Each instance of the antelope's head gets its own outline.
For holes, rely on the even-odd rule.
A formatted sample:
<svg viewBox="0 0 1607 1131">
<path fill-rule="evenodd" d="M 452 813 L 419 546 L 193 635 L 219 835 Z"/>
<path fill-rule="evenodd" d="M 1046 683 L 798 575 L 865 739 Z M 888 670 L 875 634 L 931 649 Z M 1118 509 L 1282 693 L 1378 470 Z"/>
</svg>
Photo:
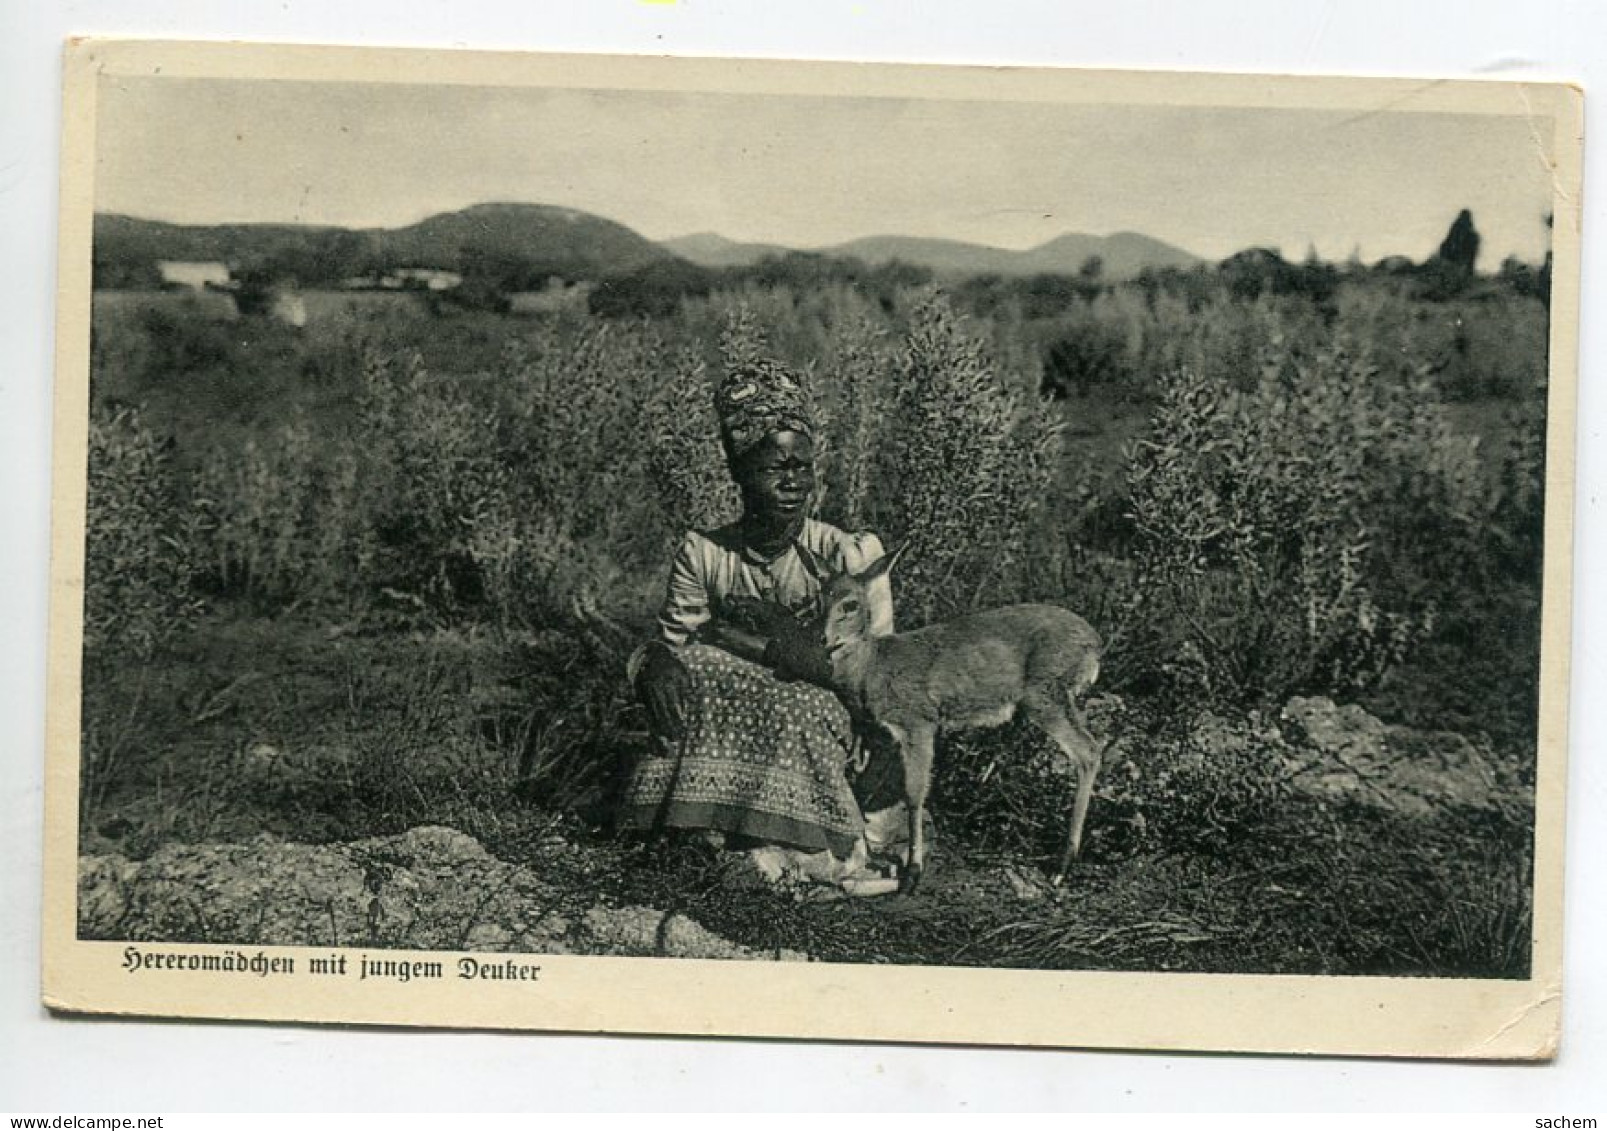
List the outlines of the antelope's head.
<svg viewBox="0 0 1607 1131">
<path fill-rule="evenodd" d="M 833 652 L 844 646 L 871 637 L 873 629 L 868 591 L 873 584 L 887 576 L 907 548 L 907 544 L 884 555 L 856 574 L 843 571 L 831 571 L 815 556 L 805 551 L 804 562 L 821 582 L 820 604 L 825 646 Z"/>
</svg>

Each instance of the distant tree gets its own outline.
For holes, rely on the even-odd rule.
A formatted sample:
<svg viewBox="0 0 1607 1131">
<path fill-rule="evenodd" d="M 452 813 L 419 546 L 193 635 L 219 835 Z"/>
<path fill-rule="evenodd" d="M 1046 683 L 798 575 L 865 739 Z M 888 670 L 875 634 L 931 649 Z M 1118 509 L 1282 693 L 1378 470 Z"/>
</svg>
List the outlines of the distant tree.
<svg viewBox="0 0 1607 1131">
<path fill-rule="evenodd" d="M 1481 241 L 1470 210 L 1464 209 L 1459 212 L 1435 254 L 1418 269 L 1415 291 L 1418 297 L 1430 302 L 1443 302 L 1460 297 L 1466 293 L 1475 276 L 1474 269 Z"/>
<path fill-rule="evenodd" d="M 1219 276 L 1233 297 L 1244 300 L 1252 300 L 1264 294 L 1279 294 L 1300 290 L 1299 272 L 1297 268 L 1283 259 L 1279 252 L 1270 248 L 1251 248 L 1224 259 L 1218 266 Z"/>
<path fill-rule="evenodd" d="M 1509 255 L 1502 261 L 1497 278 L 1515 293 L 1529 297 L 1543 297 L 1539 283 L 1541 272 L 1514 255 Z"/>
<path fill-rule="evenodd" d="M 954 289 L 954 301 L 973 316 L 990 317 L 1011 299 L 1013 293 L 1008 281 L 1001 274 L 989 272 L 966 277 Z"/>
<path fill-rule="evenodd" d="M 847 274 L 863 273 L 864 264 L 857 260 L 839 259 L 815 252 L 789 251 L 779 255 L 766 255 L 745 273 L 759 286 L 768 288 L 791 287 L 800 291 L 813 290 Z"/>
<path fill-rule="evenodd" d="M 1408 257 L 1401 255 L 1390 255 L 1379 259 L 1373 266 L 1371 270 L 1374 275 L 1392 278 L 1403 278 L 1411 276 L 1417 269 L 1417 265 Z"/>
<path fill-rule="evenodd" d="M 276 262 L 267 258 L 256 258 L 237 265 L 234 272 L 236 306 L 240 314 L 247 316 L 259 316 L 267 314 L 271 306 L 273 295 L 285 279 L 285 273 Z"/>
<path fill-rule="evenodd" d="M 1321 307 L 1329 306 L 1338 287 L 1340 276 L 1338 269 L 1321 258 L 1314 244 L 1308 246 L 1306 257 L 1290 280 L 1295 289 Z"/>
<path fill-rule="evenodd" d="M 1187 268 L 1169 266 L 1157 268 L 1145 266 L 1133 279 L 1133 284 L 1144 299 L 1147 309 L 1154 311 L 1158 296 L 1166 294 L 1186 302 L 1191 313 L 1197 313 L 1212 301 L 1220 291 L 1223 265 L 1201 263 Z"/>
<path fill-rule="evenodd" d="M 1063 399 L 1071 395 L 1085 399 L 1095 387 L 1117 385 L 1127 376 L 1126 337 L 1117 327 L 1105 324 L 1089 314 L 1076 318 L 1050 346 L 1043 363 L 1042 392 L 1057 399 Z"/>
<path fill-rule="evenodd" d="M 316 234 L 312 239 L 306 257 L 304 283 L 318 285 L 331 284 L 346 278 L 372 272 L 373 264 L 368 238 L 362 233 L 344 229 L 334 229 Z"/>
<path fill-rule="evenodd" d="M 651 263 L 630 273 L 612 276 L 601 281 L 587 298 L 591 314 L 607 318 L 667 318 L 678 311 L 684 298 L 708 295 L 720 276 L 719 272 L 677 259 Z"/>
<path fill-rule="evenodd" d="M 441 308 L 454 307 L 503 313 L 510 308 L 512 293 L 542 289 L 551 277 L 563 277 L 563 272 L 511 249 L 494 249 L 476 245 L 466 245 L 459 250 L 458 265 L 462 280 L 460 285 L 436 297 Z"/>
<path fill-rule="evenodd" d="M 1065 313 L 1075 301 L 1083 296 L 1083 288 L 1077 278 L 1069 275 L 1050 273 L 1039 273 L 1017 281 L 1021 298 L 1023 313 L 1028 318 L 1056 317 Z"/>
<path fill-rule="evenodd" d="M 96 289 L 126 289 L 137 290 L 158 289 L 162 284 L 161 275 L 154 261 L 130 256 L 104 252 L 97 248 L 93 254 L 92 275 L 92 286 Z"/>
<path fill-rule="evenodd" d="M 1472 277 L 1481 242 L 1481 238 L 1475 227 L 1471 212 L 1464 208 L 1456 217 L 1440 246 L 1434 258 L 1464 278 Z"/>
<path fill-rule="evenodd" d="M 912 289 L 929 285 L 933 278 L 933 272 L 928 268 L 894 259 L 873 269 L 865 276 L 862 285 L 868 292 L 879 298 L 888 297 L 900 290 Z"/>
<path fill-rule="evenodd" d="M 1550 235 L 1554 225 L 1554 214 L 1548 211 L 1544 220 L 1548 235 L 1547 248 L 1543 263 L 1538 273 L 1537 283 L 1540 297 L 1549 310 L 1551 295 L 1552 269 L 1553 255 L 1551 246 Z"/>
</svg>

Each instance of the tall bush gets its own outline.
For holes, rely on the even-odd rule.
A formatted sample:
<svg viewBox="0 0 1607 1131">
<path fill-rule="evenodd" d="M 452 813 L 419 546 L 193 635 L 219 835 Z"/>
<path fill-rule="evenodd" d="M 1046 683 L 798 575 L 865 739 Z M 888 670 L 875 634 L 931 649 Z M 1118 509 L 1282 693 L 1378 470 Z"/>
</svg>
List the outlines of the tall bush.
<svg viewBox="0 0 1607 1131">
<path fill-rule="evenodd" d="M 79 800 L 81 819 L 93 819 L 125 774 L 131 754 L 138 749 L 139 725 L 146 712 L 147 691 L 156 653 L 199 613 L 201 605 L 192 586 L 197 540 L 197 526 L 176 492 L 168 444 L 145 425 L 136 409 L 96 410 L 91 413 L 88 438 L 88 468 L 83 622 L 85 671 Z"/>
<path fill-rule="evenodd" d="M 490 612 L 503 623 L 520 628 L 606 618 L 608 608 L 630 600 L 629 574 L 663 557 L 666 524 L 647 484 L 650 454 L 648 406 L 668 364 L 660 337 L 639 327 L 593 322 L 576 327 L 548 326 L 533 342 L 515 343 L 500 365 L 495 385 L 501 427 L 498 451 L 507 472 L 504 490 L 477 526 L 473 554 L 480 568 Z"/>
<path fill-rule="evenodd" d="M 909 546 L 897 588 L 901 622 L 920 624 L 978 607 L 1010 591 L 1033 511 L 1044 503 L 1053 475 L 1061 425 L 1049 403 L 1024 397 L 1000 378 L 979 339 L 971 335 L 946 300 L 933 294 L 918 306 L 896 370 L 880 442 L 882 486 L 874 512 L 881 532 Z"/>
<path fill-rule="evenodd" d="M 200 604 L 191 585 L 196 555 L 196 525 L 177 494 L 168 446 L 144 424 L 137 409 L 94 412 L 89 425 L 84 618 L 85 648 L 92 657 L 143 661 L 199 611 Z"/>
<path fill-rule="evenodd" d="M 496 449 L 496 414 L 457 395 L 451 386 L 428 373 L 416 355 L 399 358 L 375 353 L 366 360 L 360 419 L 365 446 L 364 461 L 375 490 L 375 529 L 381 557 L 378 567 L 393 587 L 442 610 L 472 603 L 484 594 L 476 558 L 484 553 L 483 531 L 507 510 L 509 472 Z"/>
<path fill-rule="evenodd" d="M 298 600 L 332 598 L 356 592 L 366 580 L 374 549 L 364 467 L 358 452 L 329 444 L 306 419 L 297 419 L 262 437 L 248 439 L 241 447 L 213 447 L 197 471 L 192 504 L 205 535 L 207 553 L 202 569 L 212 584 L 224 593 L 246 597 L 260 607 L 280 607 Z"/>
<path fill-rule="evenodd" d="M 1224 388 L 1185 368 L 1165 382 L 1148 435 L 1133 452 L 1127 483 L 1138 539 L 1138 593 L 1126 631 L 1133 654 L 1144 669 L 1194 681 L 1192 693 L 1205 698 L 1258 699 L 1302 690 L 1355 691 L 1377 681 L 1433 623 L 1436 599 L 1431 591 L 1404 592 L 1394 575 L 1412 560 L 1411 539 L 1466 540 L 1483 518 L 1477 453 L 1453 432 L 1426 387 L 1383 381 L 1365 352 L 1342 342 L 1300 354 L 1275 341 L 1268 343 L 1251 389 Z"/>
<path fill-rule="evenodd" d="M 734 519 L 741 512 L 737 489 L 727 469 L 713 408 L 713 386 L 703 362 L 685 356 L 675 365 L 663 389 L 649 408 L 649 423 L 653 445 L 650 468 L 662 507 L 678 529 L 709 529 Z"/>
<path fill-rule="evenodd" d="M 875 523 L 875 506 L 882 489 L 878 481 L 880 446 L 892 406 L 893 392 L 890 376 L 897 364 L 889 335 L 872 319 L 860 315 L 834 328 L 816 389 L 827 419 L 827 441 L 819 447 L 819 504 L 823 516 L 849 530 L 865 530 Z"/>
</svg>

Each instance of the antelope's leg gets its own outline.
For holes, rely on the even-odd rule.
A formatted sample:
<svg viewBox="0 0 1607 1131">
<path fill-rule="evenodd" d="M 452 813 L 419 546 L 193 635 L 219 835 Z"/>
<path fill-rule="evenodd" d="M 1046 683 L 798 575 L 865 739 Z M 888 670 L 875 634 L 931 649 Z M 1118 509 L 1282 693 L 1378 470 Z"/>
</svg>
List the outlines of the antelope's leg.
<svg viewBox="0 0 1607 1131">
<path fill-rule="evenodd" d="M 1078 766 L 1078 777 L 1071 824 L 1066 845 L 1053 881 L 1058 885 L 1071 865 L 1078 857 L 1086 816 L 1090 803 L 1096 776 L 1099 768 L 1099 760 L 1096 754 L 1094 760 Z"/>
<path fill-rule="evenodd" d="M 894 733 L 898 740 L 905 781 L 905 796 L 909 826 L 909 855 L 907 865 L 901 877 L 900 892 L 912 895 L 918 888 L 924 869 L 926 847 L 925 838 L 924 808 L 930 786 L 931 769 L 933 764 L 935 731 L 923 727 L 906 735 Z"/>
<path fill-rule="evenodd" d="M 1045 731 L 1064 751 L 1076 771 L 1075 795 L 1066 843 L 1052 880 L 1057 886 L 1061 882 L 1070 865 L 1078 856 L 1086 818 L 1102 757 L 1102 749 L 1087 730 L 1074 704 L 1067 711 L 1055 705 L 1039 705 L 1033 715 Z"/>
</svg>

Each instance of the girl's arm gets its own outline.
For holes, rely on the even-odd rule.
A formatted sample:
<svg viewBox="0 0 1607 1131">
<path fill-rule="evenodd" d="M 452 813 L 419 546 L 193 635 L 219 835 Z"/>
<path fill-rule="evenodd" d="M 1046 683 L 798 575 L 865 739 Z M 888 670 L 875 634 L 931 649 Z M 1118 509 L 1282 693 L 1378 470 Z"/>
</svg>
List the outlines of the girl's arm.
<svg viewBox="0 0 1607 1131">
<path fill-rule="evenodd" d="M 719 647 L 738 656 L 758 663 L 762 660 L 768 640 L 766 635 L 716 618 L 713 614 L 713 598 L 707 582 L 708 568 L 700 539 L 689 533 L 676 554 L 659 619 L 661 642 L 673 649 L 694 641 Z"/>
<path fill-rule="evenodd" d="M 698 642 L 713 645 L 740 657 L 757 663 L 763 661 L 769 641 L 766 637 L 736 626 L 717 618 L 712 618 L 702 627 L 697 636 Z"/>
<path fill-rule="evenodd" d="M 775 633 L 761 623 L 740 625 L 713 614 L 714 601 L 707 582 L 709 567 L 703 552 L 705 545 L 697 535 L 688 534 L 676 555 L 659 620 L 661 645 L 674 649 L 693 642 L 712 645 L 754 663 L 764 663 Z M 777 610 L 777 617 L 788 619 L 787 613 Z"/>
<path fill-rule="evenodd" d="M 691 641 L 711 618 L 711 598 L 705 578 L 707 571 L 696 535 L 689 533 L 683 540 L 673 561 L 665 599 L 658 617 L 661 640 L 672 647 L 679 647 Z"/>
</svg>

